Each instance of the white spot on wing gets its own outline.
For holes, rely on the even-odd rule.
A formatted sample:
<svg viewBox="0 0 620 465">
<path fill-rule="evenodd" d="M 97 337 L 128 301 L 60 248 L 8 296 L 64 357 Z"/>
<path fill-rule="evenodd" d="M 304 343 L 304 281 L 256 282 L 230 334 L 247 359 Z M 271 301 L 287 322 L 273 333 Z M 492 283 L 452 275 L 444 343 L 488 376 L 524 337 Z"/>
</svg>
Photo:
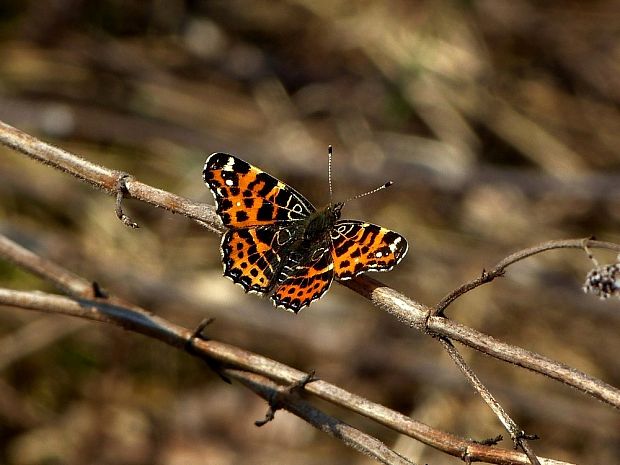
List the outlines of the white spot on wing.
<svg viewBox="0 0 620 465">
<path fill-rule="evenodd" d="M 401 238 L 399 237 L 397 237 L 389 246 L 390 250 L 393 252 L 395 252 L 399 243 L 401 242 Z"/>
<path fill-rule="evenodd" d="M 233 186 L 234 183 L 233 180 L 229 179 L 228 178 L 225 182 L 226 185 L 229 186 Z"/>
</svg>

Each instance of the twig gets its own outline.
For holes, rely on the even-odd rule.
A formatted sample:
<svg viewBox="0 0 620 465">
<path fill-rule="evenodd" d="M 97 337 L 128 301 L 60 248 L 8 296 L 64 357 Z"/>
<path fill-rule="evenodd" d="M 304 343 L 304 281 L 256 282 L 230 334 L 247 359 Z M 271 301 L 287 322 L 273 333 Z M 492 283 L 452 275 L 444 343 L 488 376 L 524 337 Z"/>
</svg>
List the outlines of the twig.
<svg viewBox="0 0 620 465">
<path fill-rule="evenodd" d="M 500 420 L 510 435 L 516 447 L 520 447 L 527 455 L 532 465 L 540 465 L 539 460 L 533 452 L 526 440 L 528 438 L 525 433 L 507 413 L 501 406 L 486 387 L 481 383 L 479 379 L 467 364 L 449 339 L 441 337 L 440 341 L 470 383 Z"/>
<path fill-rule="evenodd" d="M 48 294 L 13 291 L 0 288 L 0 303 L 25 308 L 30 308 L 47 312 L 78 316 L 102 322 L 113 323 L 125 328 L 153 336 L 177 347 L 182 347 L 186 337 L 193 337 L 191 332 L 176 326 L 163 320 L 145 312 L 106 304 L 102 302 L 72 299 Z M 412 463 L 389 449 L 381 442 L 323 413 L 299 399 L 293 400 L 282 391 L 279 401 L 284 407 L 321 430 L 341 440 L 347 445 L 385 464 L 403 465 Z M 223 371 L 226 376 L 237 378 L 262 396 L 268 395 L 277 386 L 260 375 L 255 375 L 237 370 L 228 369 Z M 213 346 L 213 341 L 208 341 Z"/>
<path fill-rule="evenodd" d="M 135 222 L 127 215 L 124 212 L 122 206 L 122 201 L 124 197 L 128 192 L 126 184 L 127 180 L 132 178 L 126 173 L 122 173 L 119 177 L 117 184 L 117 190 L 115 207 L 115 211 L 117 216 L 121 222 L 127 226 L 136 229 L 140 226 Z"/>
<path fill-rule="evenodd" d="M 439 316 L 443 316 L 445 309 L 455 300 L 464 294 L 482 285 L 490 282 L 498 277 L 503 276 L 507 267 L 521 260 L 546 251 L 564 248 L 584 249 L 584 244 L 590 247 L 603 248 L 620 252 L 620 245 L 613 243 L 587 239 L 578 239 L 549 241 L 517 252 L 510 255 L 502 260 L 489 271 L 483 270 L 480 276 L 462 285 L 443 298 L 432 310 L 432 315 Z"/>
<path fill-rule="evenodd" d="M 382 442 L 335 418 L 327 415 L 299 398 L 263 376 L 235 369 L 223 369 L 225 375 L 240 382 L 268 401 L 277 396 L 279 404 L 288 411 L 302 418 L 318 429 L 341 441 L 348 446 L 381 463 L 392 464 L 410 465 L 413 463 L 390 449 Z"/>
<path fill-rule="evenodd" d="M 116 195 L 118 191 L 118 180 L 125 174 L 90 162 L 78 156 L 43 142 L 15 128 L 0 121 L 0 143 L 1 143 L 38 161 L 56 168 L 90 184 L 95 187 L 105 191 L 111 195 Z M 127 196 L 187 217 L 196 220 L 202 225 L 215 232 L 223 232 L 223 226 L 213 207 L 205 204 L 196 203 L 184 198 L 153 187 L 132 179 L 125 182 Z"/>
<path fill-rule="evenodd" d="M 287 386 L 281 387 L 276 391 L 273 394 L 268 400 L 269 406 L 264 419 L 255 421 L 256 426 L 261 427 L 274 420 L 276 411 L 282 408 L 285 403 L 281 401 L 283 396 L 289 396 L 295 393 L 301 392 L 309 382 L 316 380 L 314 370 L 312 372 L 306 375 L 301 381 L 290 384 Z"/>
<path fill-rule="evenodd" d="M 455 322 L 442 317 L 430 317 L 428 324 L 429 331 L 438 336 L 443 336 L 462 343 L 483 353 L 547 376 L 590 395 L 620 409 L 620 390 L 598 379 L 566 365 L 552 360 L 539 354 L 501 342 L 496 339 Z"/>
<path fill-rule="evenodd" d="M 102 301 L 93 301 L 94 311 L 86 311 L 87 305 L 68 306 L 56 308 L 58 312 L 99 321 L 105 321 L 155 337 L 174 346 L 179 346 L 193 354 L 223 364 L 257 372 L 281 383 L 289 384 L 302 381 L 308 375 L 280 363 L 226 344 L 197 337 L 196 330 L 190 331 L 176 326 L 137 307 L 121 307 L 124 303 L 113 295 Z M 481 460 L 493 463 L 529 463 L 524 455 L 511 451 L 489 447 L 457 438 L 355 395 L 321 380 L 317 380 L 304 387 L 306 391 L 372 419 L 388 427 L 452 455 L 464 457 L 471 461 Z M 56 283 L 60 289 L 70 293 L 89 281 L 69 273 L 58 265 L 33 255 L 24 254 L 24 249 L 4 237 L 7 246 L 4 250 L 5 255 L 27 256 L 31 259 L 21 261 L 24 268 L 40 273 L 44 278 L 54 281 L 56 275 L 46 275 L 46 273 L 59 273 L 70 278 Z M 59 296 L 51 296 L 52 303 L 40 293 L 25 293 L 25 298 L 15 291 L 4 290 L 9 294 L 4 296 L 0 288 L 0 301 L 10 305 L 20 303 L 22 307 L 54 312 L 54 305 L 59 304 Z M 37 306 L 31 307 L 25 304 L 36 298 Z M 66 300 L 67 305 L 72 301 Z"/>
<path fill-rule="evenodd" d="M 19 266 L 29 271 L 35 275 L 52 283 L 55 287 L 71 296 L 89 298 L 98 297 L 94 283 L 88 281 L 80 277 L 60 266 L 31 252 L 2 234 L 0 234 L 0 255 Z"/>
<path fill-rule="evenodd" d="M 545 375 L 569 385 L 608 403 L 620 409 L 620 390 L 613 387 L 593 377 L 535 353 L 498 341 L 489 336 L 442 317 L 428 317 L 429 309 L 422 305 L 407 298 L 370 277 L 360 276 L 353 280 L 345 281 L 341 283 L 355 290 L 407 324 L 417 328 L 424 328 L 434 335 L 448 337 L 489 355 Z M 51 282 L 57 287 L 70 295 L 81 297 L 93 297 L 93 283 L 75 275 L 54 263 L 40 257 L 25 249 L 18 244 L 4 236 L 0 235 L 0 254 L 26 269 Z M 122 302 L 115 298 L 111 302 Z"/>
</svg>

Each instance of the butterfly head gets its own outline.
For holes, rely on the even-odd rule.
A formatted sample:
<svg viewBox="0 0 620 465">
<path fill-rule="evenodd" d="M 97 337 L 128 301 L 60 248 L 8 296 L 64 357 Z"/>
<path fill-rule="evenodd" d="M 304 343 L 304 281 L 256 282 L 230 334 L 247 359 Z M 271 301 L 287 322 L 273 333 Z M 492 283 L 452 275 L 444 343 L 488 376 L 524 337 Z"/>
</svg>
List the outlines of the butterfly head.
<svg viewBox="0 0 620 465">
<path fill-rule="evenodd" d="M 330 205 L 327 209 L 328 214 L 331 216 L 334 222 L 341 218 L 341 211 L 344 205 L 344 202 L 338 202 Z"/>
</svg>

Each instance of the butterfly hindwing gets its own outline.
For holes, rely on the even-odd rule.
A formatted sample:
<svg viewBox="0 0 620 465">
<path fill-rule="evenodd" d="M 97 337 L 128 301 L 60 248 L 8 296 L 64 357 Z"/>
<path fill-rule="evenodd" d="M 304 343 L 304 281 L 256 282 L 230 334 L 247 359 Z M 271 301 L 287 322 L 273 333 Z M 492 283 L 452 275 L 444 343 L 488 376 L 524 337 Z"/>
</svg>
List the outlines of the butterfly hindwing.
<svg viewBox="0 0 620 465">
<path fill-rule="evenodd" d="M 245 228 L 284 222 L 297 221 L 302 220 L 315 210 L 311 203 L 293 188 L 283 183 L 267 173 L 252 165 L 234 156 L 223 153 L 213 153 L 206 161 L 203 172 L 203 178 L 216 199 L 217 212 L 225 226 L 229 228 Z"/>
<path fill-rule="evenodd" d="M 271 297 L 276 306 L 281 306 L 296 313 L 302 308 L 309 305 L 313 301 L 319 299 L 329 288 L 333 280 L 334 274 L 334 266 L 329 246 L 325 245 L 317 248 L 312 252 L 310 257 L 307 261 L 303 261 L 290 268 L 290 273 L 275 290 Z"/>
<path fill-rule="evenodd" d="M 333 245 L 332 253 L 335 274 L 338 279 L 348 279 L 367 271 L 389 271 L 405 256 L 408 246 L 406 239 L 398 233 L 377 225 L 354 220 L 338 220 L 330 234 Z"/>
<path fill-rule="evenodd" d="M 285 245 L 291 236 L 280 228 L 267 226 L 246 229 L 230 229 L 222 237 L 221 250 L 224 269 L 224 275 L 230 278 L 236 283 L 241 284 L 246 292 L 266 293 L 272 288 L 276 281 L 276 274 L 281 268 L 282 257 L 280 253 L 281 247 Z"/>
</svg>

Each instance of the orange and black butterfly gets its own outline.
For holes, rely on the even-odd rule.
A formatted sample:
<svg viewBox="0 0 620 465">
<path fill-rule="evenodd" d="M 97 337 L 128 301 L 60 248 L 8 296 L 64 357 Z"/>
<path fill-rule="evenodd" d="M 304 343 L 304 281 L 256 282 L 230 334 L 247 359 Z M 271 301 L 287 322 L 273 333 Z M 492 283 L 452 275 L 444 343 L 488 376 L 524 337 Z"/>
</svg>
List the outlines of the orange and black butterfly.
<svg viewBox="0 0 620 465">
<path fill-rule="evenodd" d="M 301 309 L 326 293 L 334 279 L 349 279 L 367 271 L 389 271 L 402 260 L 408 249 L 407 240 L 398 233 L 376 225 L 355 220 L 340 219 L 343 202 L 331 203 L 319 211 L 296 190 L 256 167 L 234 156 L 223 153 L 213 153 L 206 161 L 202 176 L 215 198 L 218 215 L 228 229 L 222 237 L 221 252 L 225 275 L 243 287 L 245 291 L 269 296 L 275 305 L 297 313 Z"/>
</svg>

